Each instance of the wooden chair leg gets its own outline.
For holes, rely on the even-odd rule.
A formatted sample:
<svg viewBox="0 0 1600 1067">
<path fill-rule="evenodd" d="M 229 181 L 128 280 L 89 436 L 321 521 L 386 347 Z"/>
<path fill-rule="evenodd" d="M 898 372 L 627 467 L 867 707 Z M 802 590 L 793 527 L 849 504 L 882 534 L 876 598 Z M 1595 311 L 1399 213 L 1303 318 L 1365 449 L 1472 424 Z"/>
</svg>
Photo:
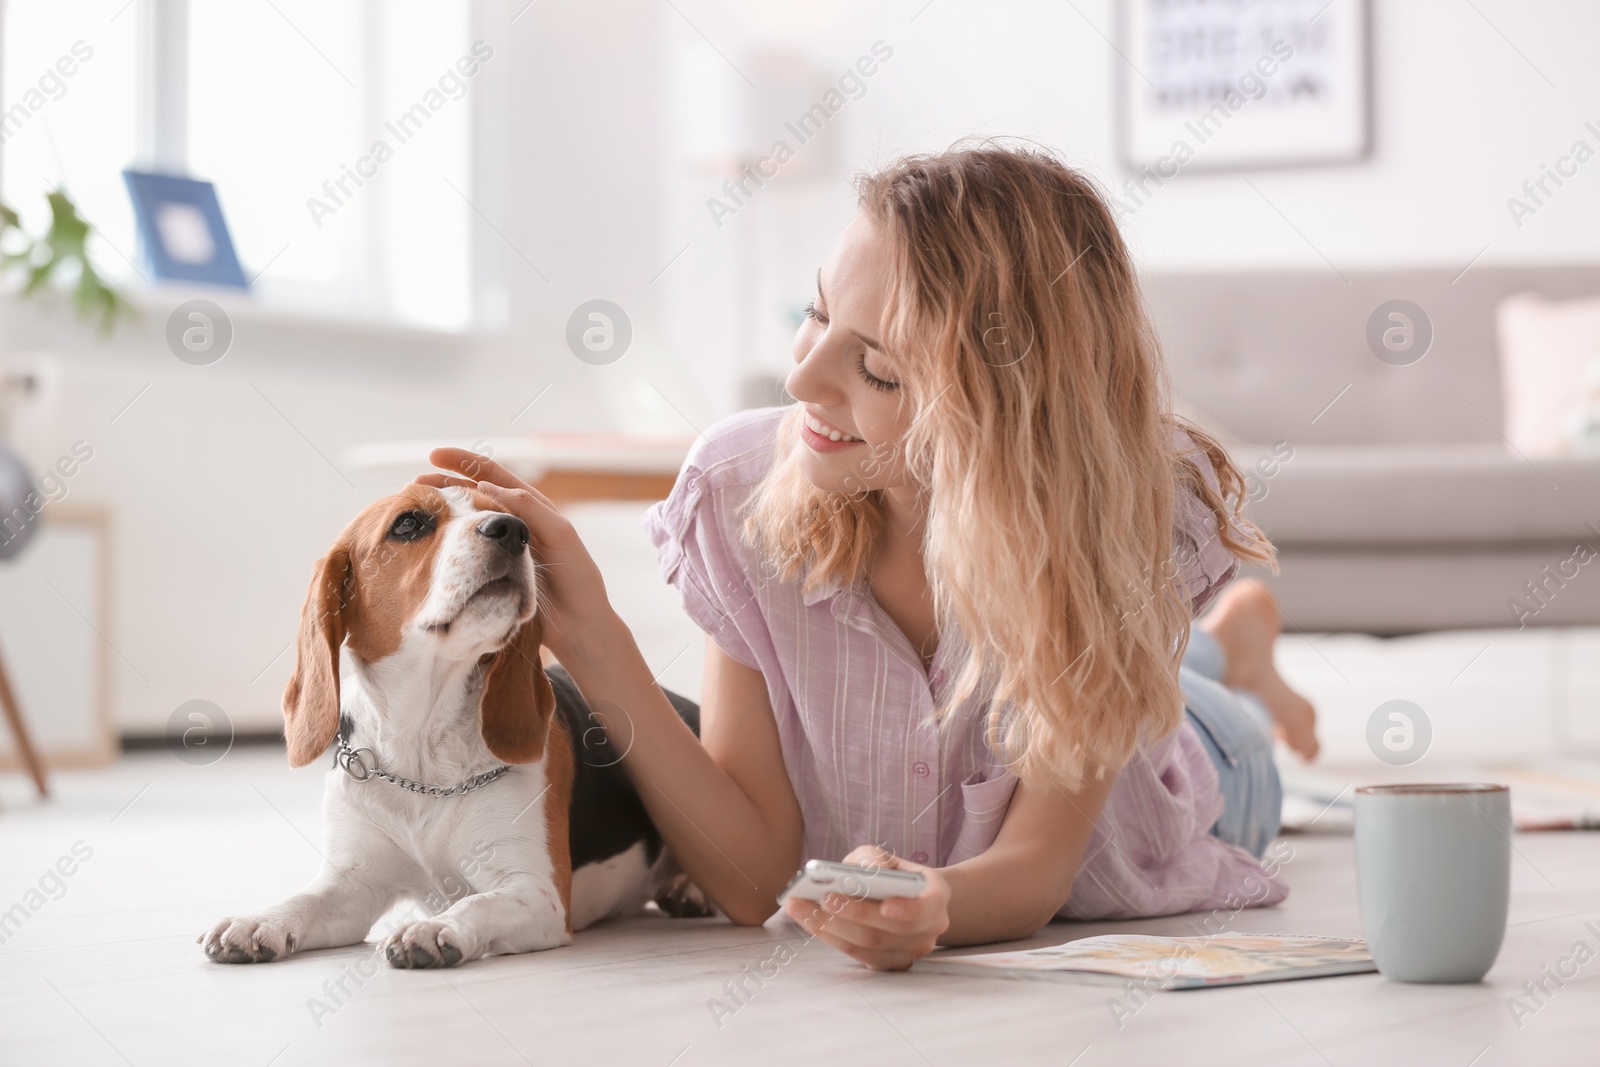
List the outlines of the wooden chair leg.
<svg viewBox="0 0 1600 1067">
<path fill-rule="evenodd" d="M 0 706 L 8 721 L 22 759 L 35 783 L 40 796 L 48 796 L 48 791 L 44 769 L 33 746 L 25 724 L 21 716 L 5 671 L 3 657 L 0 657 Z"/>
</svg>

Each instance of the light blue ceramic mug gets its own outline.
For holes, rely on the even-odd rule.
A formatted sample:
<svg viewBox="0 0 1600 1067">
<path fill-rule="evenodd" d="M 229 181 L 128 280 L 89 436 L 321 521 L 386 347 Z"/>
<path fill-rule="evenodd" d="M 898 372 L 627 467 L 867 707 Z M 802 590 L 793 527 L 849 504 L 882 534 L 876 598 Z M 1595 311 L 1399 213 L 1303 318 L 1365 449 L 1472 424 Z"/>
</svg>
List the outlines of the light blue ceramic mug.
<svg viewBox="0 0 1600 1067">
<path fill-rule="evenodd" d="M 1506 928 L 1510 888 L 1511 824 L 1509 787 L 1495 784 L 1419 784 L 1360 787 L 1355 793 L 1355 835 L 1359 905 L 1370 951 L 1381 974 L 1394 981 L 1436 983 L 1479 981 L 1497 958 Z"/>
</svg>

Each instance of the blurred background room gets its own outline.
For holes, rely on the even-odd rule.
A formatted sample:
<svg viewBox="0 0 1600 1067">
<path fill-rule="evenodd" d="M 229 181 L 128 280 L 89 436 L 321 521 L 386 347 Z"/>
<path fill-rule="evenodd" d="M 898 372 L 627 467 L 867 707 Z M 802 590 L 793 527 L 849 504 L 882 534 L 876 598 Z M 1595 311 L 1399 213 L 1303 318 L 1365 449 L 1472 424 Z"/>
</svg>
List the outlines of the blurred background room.
<svg viewBox="0 0 1600 1067">
<path fill-rule="evenodd" d="M 636 518 L 701 427 L 741 407 L 780 402 L 793 334 L 819 262 L 853 212 L 853 173 L 972 135 L 1025 139 L 1059 153 L 1105 187 L 1138 260 L 1183 410 L 1228 438 L 1250 475 L 1251 510 L 1280 544 L 1284 669 L 1324 707 L 1326 759 L 1368 761 L 1367 714 L 1392 697 L 1429 709 L 1435 750 L 1464 758 L 1599 744 L 1600 585 L 1584 566 L 1600 541 L 1600 221 L 1600 75 L 1588 58 L 1600 21 L 1592 5 L 1281 0 L 1226 10 L 1128 3 L 817 3 L 434 0 L 428 3 L 3 0 L 1 192 L 8 209 L 0 299 L 0 438 L 13 469 L 0 578 L 0 651 L 21 713 L 49 765 L 94 767 L 121 749 L 218 731 L 247 739 L 276 736 L 293 626 L 311 564 L 358 508 L 421 468 L 430 443 L 464 443 L 561 482 L 664 684 L 697 694 L 701 637 L 659 576 Z M 9 733 L 4 767 L 22 769 Z"/>
<path fill-rule="evenodd" d="M 1308 767 L 1284 752 L 1289 825 L 1338 820 L 1351 780 L 1495 766 L 1529 784 L 1519 822 L 1582 823 L 1600 811 L 1600 517 L 1600 8 L 1587 0 L 1277 0 L 1225 5 L 1116 0 L 144 0 L 0 1 L 0 501 L 0 656 L 18 717 L 51 780 L 91 783 L 155 749 L 207 766 L 232 749 L 281 745 L 280 699 L 311 566 L 360 508 L 424 469 L 428 447 L 452 442 L 494 455 L 567 503 L 662 684 L 697 697 L 704 639 L 661 578 L 639 520 L 704 426 L 741 408 L 781 403 L 794 333 L 820 263 L 854 212 L 852 174 L 974 135 L 1033 141 L 1093 176 L 1108 194 L 1139 266 L 1182 410 L 1226 439 L 1246 471 L 1251 513 L 1280 544 L 1281 669 L 1322 711 L 1323 757 Z M 0 733 L 0 824 L 43 805 L 12 730 Z"/>
</svg>

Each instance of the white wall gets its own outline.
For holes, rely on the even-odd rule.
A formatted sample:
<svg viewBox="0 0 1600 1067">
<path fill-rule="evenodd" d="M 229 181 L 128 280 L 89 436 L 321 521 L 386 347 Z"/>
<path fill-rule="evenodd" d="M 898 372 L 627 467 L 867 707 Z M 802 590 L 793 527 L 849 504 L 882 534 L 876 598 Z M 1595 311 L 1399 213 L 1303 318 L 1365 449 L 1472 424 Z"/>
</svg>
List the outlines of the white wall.
<svg viewBox="0 0 1600 1067">
<path fill-rule="evenodd" d="M 1519 231 L 1504 202 L 1584 135 L 1585 121 L 1600 123 L 1600 65 L 1593 60 L 1600 31 L 1600 7 L 1587 0 L 1475 0 L 1373 0 L 1374 152 L 1358 164 L 1240 174 L 1183 174 L 1163 187 L 1124 226 L 1138 261 L 1148 270 L 1278 266 L 1326 270 L 1429 265 L 1463 268 L 1482 252 L 1481 263 L 1600 261 L 1600 159 L 1590 163 Z M 1115 37 L 1114 0 L 899 1 L 871 5 L 813 32 L 810 49 L 823 69 L 841 70 L 881 37 L 895 55 L 839 115 L 839 174 L 871 166 L 905 152 L 936 150 L 969 133 L 1021 136 L 1052 146 L 1114 188 L 1128 176 L 1117 167 L 1111 95 L 1120 59 L 1103 36 Z M 788 356 L 778 309 L 780 300 L 806 299 L 810 275 L 853 210 L 848 186 L 837 178 L 759 193 L 760 223 L 768 226 L 764 263 L 775 286 L 762 294 L 762 364 L 781 371 Z M 694 315 L 702 321 L 726 305 L 735 229 L 749 221 L 742 212 L 719 233 L 711 232 L 702 202 L 718 183 L 707 178 L 668 207 L 667 226 L 723 243 L 717 268 L 678 282 L 701 296 Z M 704 3 L 683 8 L 728 33 L 764 38 L 755 20 L 725 14 L 744 5 Z"/>
<path fill-rule="evenodd" d="M 168 297 L 152 296 L 145 320 L 106 345 L 69 319 L 0 302 L 0 354 L 51 353 L 63 374 L 54 408 L 31 416 L 16 439 L 38 469 L 82 437 L 97 449 L 70 491 L 115 509 L 113 641 L 114 711 L 123 730 L 159 731 L 177 704 L 200 697 L 220 703 L 241 727 L 272 727 L 309 568 L 345 522 L 384 488 L 347 470 L 352 486 L 324 460 L 361 441 L 408 438 L 469 441 L 535 429 L 685 429 L 731 410 L 741 372 L 785 369 L 788 308 L 808 298 L 811 275 L 853 210 L 847 174 L 905 151 L 935 149 L 969 132 L 1030 135 L 1113 181 L 1110 93 L 1117 57 L 1095 29 L 1112 32 L 1111 0 L 938 0 L 794 8 L 788 29 L 760 26 L 733 0 L 627 0 L 540 0 L 511 24 L 521 0 L 484 9 L 508 61 L 489 68 L 502 106 L 477 117 L 485 166 L 474 182 L 474 200 L 491 221 L 475 231 L 486 306 L 507 309 L 503 332 L 462 340 L 241 320 L 235 350 L 216 367 L 192 368 L 173 359 L 158 338 Z M 1558 87 L 1554 90 L 1476 11 L 1458 0 L 1375 0 L 1376 154 L 1363 164 L 1251 176 L 1316 247 L 1309 247 L 1238 175 L 1180 176 L 1133 219 L 1128 234 L 1146 267 L 1263 266 L 1466 264 L 1486 246 L 1489 261 L 1600 260 L 1600 161 L 1584 171 L 1549 208 L 1516 231 L 1503 202 L 1600 114 L 1600 9 L 1588 0 L 1476 3 Z M 707 61 L 707 41 L 743 64 L 747 48 L 787 42 L 841 71 L 881 37 L 895 52 L 817 145 L 822 175 L 767 189 L 719 230 L 704 206 L 722 179 L 692 172 L 685 157 L 683 68 Z M 561 339 L 570 309 L 596 296 L 624 305 L 635 323 L 634 350 L 609 368 L 580 364 Z M 736 298 L 750 247 L 761 264 L 752 315 L 756 352 L 746 351 Z M 760 227 L 759 240 L 740 249 L 741 227 Z M 512 418 L 546 384 L 551 389 L 513 425 Z M 148 383 L 148 391 L 113 423 L 110 419 Z M 749 91 L 737 76 L 721 92 Z"/>
</svg>

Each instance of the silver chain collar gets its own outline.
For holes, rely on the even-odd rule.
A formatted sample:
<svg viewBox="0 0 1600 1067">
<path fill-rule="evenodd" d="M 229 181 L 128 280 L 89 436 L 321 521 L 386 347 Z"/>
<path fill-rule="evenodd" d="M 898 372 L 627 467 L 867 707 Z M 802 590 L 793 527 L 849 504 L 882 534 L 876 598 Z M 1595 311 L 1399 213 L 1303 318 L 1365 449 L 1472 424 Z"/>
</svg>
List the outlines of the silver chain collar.
<svg viewBox="0 0 1600 1067">
<path fill-rule="evenodd" d="M 334 761 L 356 782 L 365 782 L 374 777 L 381 778 L 409 791 L 421 794 L 439 797 L 465 794 L 495 781 L 511 769 L 511 765 L 503 765 L 493 770 L 479 774 L 448 788 L 421 783 L 385 772 L 377 766 L 375 753 L 367 748 L 352 749 L 342 734 L 337 737 L 338 748 Z"/>
</svg>

